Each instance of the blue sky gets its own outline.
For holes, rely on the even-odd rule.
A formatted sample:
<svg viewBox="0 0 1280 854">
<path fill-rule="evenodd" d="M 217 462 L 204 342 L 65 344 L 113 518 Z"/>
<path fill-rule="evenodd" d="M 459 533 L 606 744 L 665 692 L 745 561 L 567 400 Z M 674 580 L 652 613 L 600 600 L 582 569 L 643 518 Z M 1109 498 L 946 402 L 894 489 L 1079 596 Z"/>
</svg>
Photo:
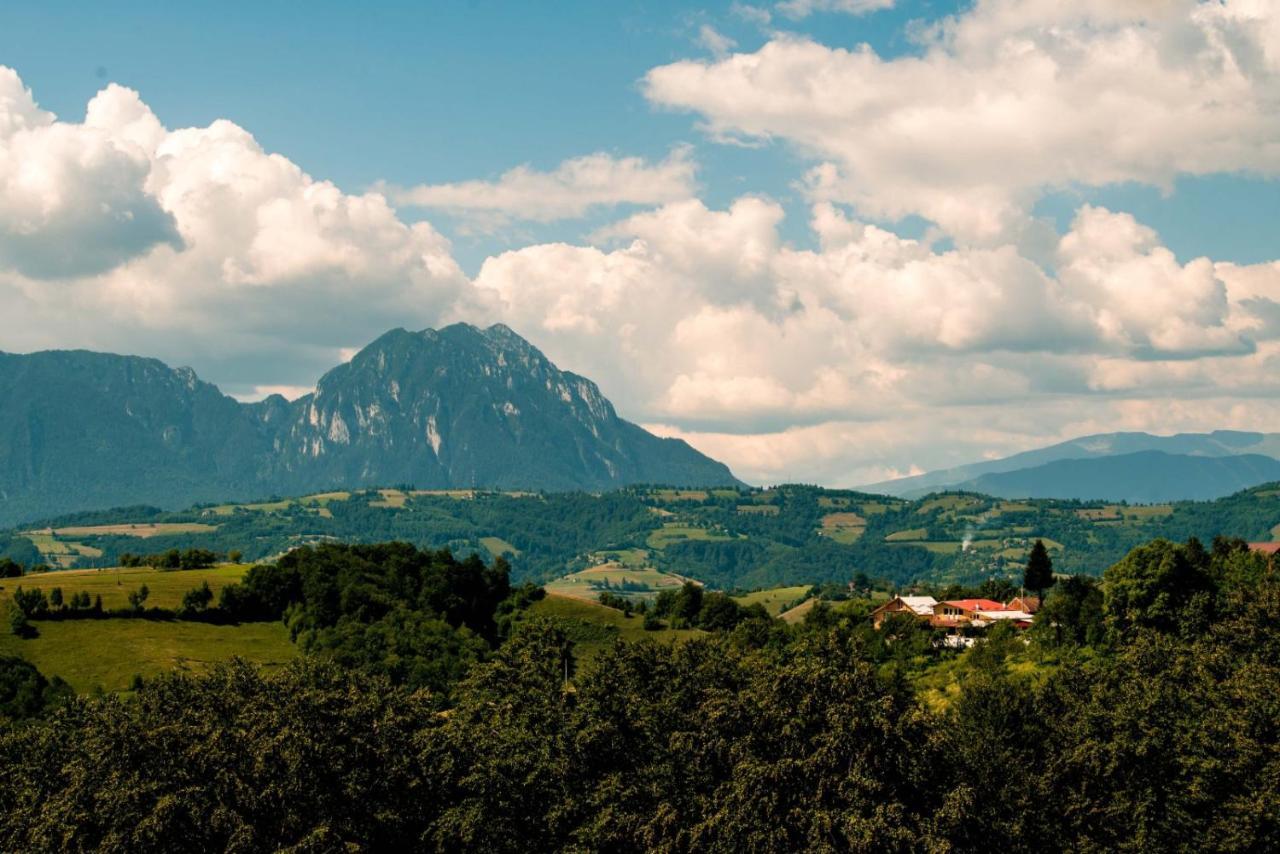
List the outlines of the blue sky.
<svg viewBox="0 0 1280 854">
<path fill-rule="evenodd" d="M 751 479 L 799 479 L 848 484 L 1025 448 L 1090 430 L 1255 427 L 1269 419 L 1280 332 L 1280 156 L 1280 41 L 1272 7 L 1249 0 L 1175 0 L 1138 7 L 1091 0 L 1065 6 L 1033 0 L 761 0 L 732 2 L 472 3 L 9 4 L 0 10 L 0 72 L 58 120 L 42 117 L 0 78 L 0 141 L 16 171 L 0 166 L 0 308 L 0 350 L 69 346 L 136 351 L 189 365 L 237 396 L 305 389 L 321 371 L 393 324 L 416 328 L 458 320 L 510 323 L 565 366 L 595 376 L 628 416 L 725 457 Z M 82 125 L 91 98 L 100 117 Z"/>
</svg>

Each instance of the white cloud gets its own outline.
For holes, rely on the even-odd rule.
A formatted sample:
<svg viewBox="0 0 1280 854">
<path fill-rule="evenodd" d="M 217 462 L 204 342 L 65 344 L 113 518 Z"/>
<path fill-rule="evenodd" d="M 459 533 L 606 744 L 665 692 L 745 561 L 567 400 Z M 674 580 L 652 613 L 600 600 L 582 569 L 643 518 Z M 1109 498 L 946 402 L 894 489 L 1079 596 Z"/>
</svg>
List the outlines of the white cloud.
<svg viewBox="0 0 1280 854">
<path fill-rule="evenodd" d="M 804 18 L 816 12 L 834 12 L 859 15 L 892 8 L 895 4 L 895 0 L 787 0 L 777 4 L 775 8 L 784 16 L 794 19 Z"/>
<path fill-rule="evenodd" d="M 405 225 L 380 194 L 349 195 L 328 182 L 313 179 L 285 157 L 265 152 L 248 132 L 225 120 L 200 128 L 167 130 L 133 91 L 112 84 L 90 101 L 84 122 L 63 121 L 39 109 L 14 72 L 0 68 L 0 292 L 5 310 L 0 326 L 6 350 L 73 346 L 157 355 L 179 363 L 194 361 L 220 369 L 227 384 L 310 380 L 335 362 L 339 347 L 362 344 L 394 325 L 428 325 L 465 302 L 469 284 L 452 257 L 449 242 L 427 224 Z"/>
<path fill-rule="evenodd" d="M 973 8 L 926 33 L 919 54 L 884 60 L 868 47 L 836 49 L 793 35 L 777 35 L 756 51 L 708 61 L 684 60 L 650 70 L 643 85 L 653 104 L 699 113 L 711 138 L 789 142 L 823 166 L 808 178 L 813 197 L 855 204 L 865 215 L 891 219 L 919 213 L 965 242 L 1001 242 L 1025 227 L 1029 207 L 1046 189 L 1130 181 L 1168 188 L 1176 176 L 1247 170 L 1266 175 L 1280 175 L 1280 7 L 1264 0 L 1197 3 L 1185 0 L 1116 3 L 1104 0 L 1065 4 L 1043 0 L 980 0 Z"/>
<path fill-rule="evenodd" d="M 696 190 L 696 167 L 690 147 L 680 145 L 663 160 L 653 164 L 640 157 L 617 157 L 601 152 L 564 161 L 554 171 L 542 172 L 525 165 L 515 167 L 491 182 L 478 180 L 389 190 L 390 195 L 398 205 L 439 210 L 500 224 L 515 220 L 545 222 L 582 217 L 593 209 L 627 204 L 654 205 L 690 197 Z"/>
<path fill-rule="evenodd" d="M 180 245 L 173 219 L 145 189 L 151 164 L 140 134 L 112 134 L 106 105 L 124 99 L 124 91 L 112 86 L 92 101 L 84 124 L 61 123 L 38 107 L 15 73 L 0 66 L 0 263 L 35 278 L 54 278 L 103 272 L 159 244 Z"/>
<path fill-rule="evenodd" d="M 561 362 L 595 376 L 626 414 L 683 436 L 761 481 L 792 478 L 849 484 L 872 481 L 888 467 L 953 465 L 984 454 L 1020 450 L 1102 424 L 1127 423 L 1162 399 L 1213 400 L 1225 395 L 1254 400 L 1280 393 L 1279 344 L 1264 343 L 1280 316 L 1263 311 L 1280 304 L 1280 265 L 1232 266 L 1200 258 L 1181 265 L 1153 232 L 1128 215 L 1086 206 L 1053 249 L 1047 271 L 1009 246 L 938 250 L 853 219 L 832 203 L 815 204 L 811 223 L 821 248 L 798 250 L 779 240 L 782 210 L 767 200 L 745 196 L 723 211 L 683 201 L 627 218 L 597 234 L 597 239 L 621 242 L 615 249 L 557 244 L 529 247 L 488 259 L 475 281 L 483 303 Z M 1257 419 L 1220 420 L 1220 413 L 1240 411 L 1219 403 L 1199 410 L 1201 429 Z"/>
</svg>

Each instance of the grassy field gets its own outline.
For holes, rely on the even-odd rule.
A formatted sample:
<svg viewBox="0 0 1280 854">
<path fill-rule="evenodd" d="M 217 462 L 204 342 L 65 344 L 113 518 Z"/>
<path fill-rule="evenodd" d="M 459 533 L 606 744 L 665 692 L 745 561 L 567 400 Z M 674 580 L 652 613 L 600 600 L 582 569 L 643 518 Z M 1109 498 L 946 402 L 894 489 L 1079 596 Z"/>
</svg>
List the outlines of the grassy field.
<svg viewBox="0 0 1280 854">
<path fill-rule="evenodd" d="M 280 622 L 219 626 L 183 621 L 163 622 L 135 619 L 35 621 L 39 636 L 24 640 L 6 632 L 0 636 L 0 655 L 15 655 L 30 661 L 46 676 L 60 676 L 81 693 L 100 687 L 108 691 L 127 690 L 134 675 L 153 676 L 176 669 L 194 671 L 236 656 L 268 666 L 283 664 L 299 653 L 290 641 L 287 628 Z"/>
<path fill-rule="evenodd" d="M 674 542 L 689 540 L 724 541 L 732 538 L 724 534 L 716 533 L 705 528 L 683 525 L 676 523 L 665 523 L 663 527 L 649 534 L 646 543 L 650 548 L 660 550 Z"/>
<path fill-rule="evenodd" d="M 885 536 L 885 542 L 905 542 L 923 540 L 927 535 L 927 530 L 923 528 L 900 530 Z"/>
<path fill-rule="evenodd" d="M 495 558 L 504 554 L 519 555 L 520 551 L 507 541 L 498 537 L 484 537 L 480 538 L 481 545 Z"/>
<path fill-rule="evenodd" d="M 866 523 L 865 518 L 853 512 L 836 512 L 827 514 L 822 518 L 819 533 L 839 543 L 848 545 L 857 541 L 865 531 Z"/>
<path fill-rule="evenodd" d="M 646 566 L 630 567 L 617 563 L 606 563 L 601 565 L 564 576 L 543 586 L 548 592 L 565 597 L 594 602 L 604 590 L 602 586 L 605 582 L 619 589 L 625 581 L 649 588 L 651 592 L 629 592 L 618 589 L 609 591 L 632 598 L 650 598 L 662 589 L 678 587 L 685 583 L 683 579 Z"/>
<path fill-rule="evenodd" d="M 80 556 L 94 558 L 101 557 L 102 550 L 77 542 L 58 539 L 49 530 L 27 532 L 22 535 L 28 538 L 46 561 L 53 565 L 64 568 L 70 567 Z"/>
<path fill-rule="evenodd" d="M 703 631 L 696 629 L 646 631 L 643 627 L 643 618 L 637 615 L 629 617 L 615 609 L 549 592 L 547 596 L 529 609 L 529 615 L 550 618 L 559 623 L 574 643 L 580 666 L 588 666 L 601 651 L 614 643 L 616 639 L 631 641 L 647 639 L 662 643 L 669 643 L 705 635 Z"/>
<path fill-rule="evenodd" d="M 755 604 L 761 604 L 772 616 L 777 616 L 807 593 L 810 588 L 809 585 L 775 588 L 757 591 L 733 598 L 742 606 L 749 607 Z"/>
<path fill-rule="evenodd" d="M 129 524 L 86 526 L 59 528 L 51 532 L 47 530 L 42 533 L 52 533 L 60 537 L 74 538 L 100 536 L 128 536 L 146 539 L 151 537 L 163 535 L 210 533 L 216 531 L 219 526 L 200 523 L 140 523 Z"/>
<path fill-rule="evenodd" d="M 74 570 L 57 571 L 30 575 L 17 579 L 4 579 L 0 584 L 0 598 L 7 600 L 16 587 L 49 589 L 61 587 L 65 599 L 75 592 L 87 592 L 91 598 L 101 595 L 104 608 L 108 609 L 128 606 L 127 594 L 145 583 L 150 592 L 146 603 L 148 607 L 177 608 L 184 594 L 207 580 L 216 597 L 222 587 L 240 580 L 249 569 L 249 565 L 225 565 L 208 569 L 163 571 L 150 568 Z"/>
</svg>

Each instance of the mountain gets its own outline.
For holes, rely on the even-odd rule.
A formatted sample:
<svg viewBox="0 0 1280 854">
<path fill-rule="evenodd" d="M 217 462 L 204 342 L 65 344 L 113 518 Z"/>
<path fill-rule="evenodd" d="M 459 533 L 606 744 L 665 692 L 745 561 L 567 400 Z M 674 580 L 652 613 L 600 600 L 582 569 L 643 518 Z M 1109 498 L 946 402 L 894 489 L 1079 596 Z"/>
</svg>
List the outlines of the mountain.
<svg viewBox="0 0 1280 854">
<path fill-rule="evenodd" d="M 1092 435 L 998 459 L 862 486 L 864 491 L 912 498 L 919 497 L 933 491 L 964 488 L 969 489 L 974 482 L 986 475 L 1008 473 L 1035 468 L 1061 460 L 1082 460 L 1106 458 L 1158 450 L 1170 456 L 1204 457 L 1215 458 L 1253 454 L 1280 459 L 1280 435 L 1237 431 L 1221 430 L 1209 433 L 1188 433 L 1160 436 L 1142 432 L 1127 432 Z M 1041 480 L 1033 496 L 1052 497 L 1060 494 L 1053 482 Z M 1123 494 L 1100 491 L 1101 485 L 1087 497 L 1122 500 Z M 1190 486 L 1175 497 L 1189 499 L 1198 495 Z M 1150 475 L 1162 477 L 1156 469 Z M 1248 486 L 1261 481 L 1251 481 Z"/>
<path fill-rule="evenodd" d="M 392 330 L 319 380 L 316 391 L 292 402 L 276 395 L 256 404 L 240 404 L 185 368 L 174 369 L 152 359 L 71 350 L 0 357 L 0 526 L 72 510 L 136 504 L 178 507 L 189 503 L 318 490 L 409 483 L 423 489 L 470 487 L 542 490 L 597 490 L 637 483 L 706 486 L 738 484 L 728 468 L 678 440 L 660 438 L 621 418 L 591 380 L 559 369 L 539 351 L 504 325 L 482 329 L 461 323 L 438 330 Z"/>
<path fill-rule="evenodd" d="M 1099 499 L 1154 504 L 1188 500 L 1211 500 L 1230 495 L 1259 484 L 1280 480 L 1280 460 L 1256 454 L 1215 457 L 1168 454 L 1162 451 L 1143 451 L 1135 453 L 1088 459 L 1065 459 L 1011 472 L 986 474 L 958 485 L 958 489 L 1004 498 Z"/>
</svg>

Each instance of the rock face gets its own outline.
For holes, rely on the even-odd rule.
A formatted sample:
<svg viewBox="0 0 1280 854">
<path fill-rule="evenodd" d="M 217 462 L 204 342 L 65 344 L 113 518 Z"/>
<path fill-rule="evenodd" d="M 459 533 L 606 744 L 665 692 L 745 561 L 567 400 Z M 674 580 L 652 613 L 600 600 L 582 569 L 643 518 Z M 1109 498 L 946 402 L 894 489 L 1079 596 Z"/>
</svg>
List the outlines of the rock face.
<svg viewBox="0 0 1280 854">
<path fill-rule="evenodd" d="M 624 420 L 590 380 L 558 369 L 539 351 L 504 325 L 483 329 L 462 324 L 415 333 L 398 329 L 387 333 L 320 380 L 314 393 L 291 402 L 277 396 L 254 404 L 240 404 L 186 369 L 173 369 L 155 360 L 79 351 L 0 356 L 0 526 L 73 510 L 141 503 L 167 506 L 327 489 L 411 483 L 420 488 L 482 487 L 541 490 L 605 489 L 638 482 L 698 486 L 737 484 L 730 470 L 679 440 L 661 439 Z"/>
</svg>

